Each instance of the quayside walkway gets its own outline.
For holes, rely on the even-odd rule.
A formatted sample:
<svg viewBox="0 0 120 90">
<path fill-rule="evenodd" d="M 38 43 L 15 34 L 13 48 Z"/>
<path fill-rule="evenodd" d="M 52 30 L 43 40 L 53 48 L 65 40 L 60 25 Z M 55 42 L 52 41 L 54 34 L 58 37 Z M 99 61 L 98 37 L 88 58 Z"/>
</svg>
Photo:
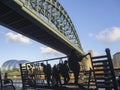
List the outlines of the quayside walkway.
<svg viewBox="0 0 120 90">
<path fill-rule="evenodd" d="M 16 87 L 16 90 L 92 90 L 94 89 L 90 89 L 82 88 L 83 87 L 79 88 L 76 86 L 69 86 L 67 87 L 60 87 L 48 88 L 44 87 L 38 88 L 34 88 L 36 89 L 32 88 L 23 89 L 20 87 Z"/>
</svg>

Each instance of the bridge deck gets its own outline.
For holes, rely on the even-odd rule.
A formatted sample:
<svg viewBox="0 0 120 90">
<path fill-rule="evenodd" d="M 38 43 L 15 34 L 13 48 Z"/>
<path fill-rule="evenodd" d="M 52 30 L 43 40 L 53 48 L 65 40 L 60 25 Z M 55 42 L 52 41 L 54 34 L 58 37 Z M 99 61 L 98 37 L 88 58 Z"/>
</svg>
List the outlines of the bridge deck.
<svg viewBox="0 0 120 90">
<path fill-rule="evenodd" d="M 2 1 L 0 1 L 0 24 L 6 27 L 10 28 L 10 29 L 22 34 L 36 41 L 48 46 L 57 50 L 63 53 L 68 55 L 73 48 L 74 50 L 74 47 L 69 44 L 64 38 L 63 40 L 63 36 L 60 37 L 55 34 L 56 33 L 51 32 L 50 27 L 46 27 L 42 22 L 40 22 L 23 10 L 22 11 L 22 7 L 21 7 L 15 3 L 13 2 L 5 2 L 3 5 L 4 0 Z"/>
</svg>

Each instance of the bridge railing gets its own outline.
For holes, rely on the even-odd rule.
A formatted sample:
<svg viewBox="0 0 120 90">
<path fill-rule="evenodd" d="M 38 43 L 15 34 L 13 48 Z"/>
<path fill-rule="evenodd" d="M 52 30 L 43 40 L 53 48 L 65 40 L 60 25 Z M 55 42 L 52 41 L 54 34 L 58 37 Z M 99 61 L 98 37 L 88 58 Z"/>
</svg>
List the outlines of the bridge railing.
<svg viewBox="0 0 120 90">
<path fill-rule="evenodd" d="M 30 66 L 32 69 L 33 67 L 33 73 L 34 75 L 32 79 L 34 80 L 32 81 L 35 81 L 36 86 L 42 86 L 47 85 L 46 78 L 45 80 L 45 75 L 43 71 L 43 66 L 42 68 L 41 63 L 48 64 L 50 64 L 52 68 L 55 64 L 57 64 L 62 63 L 69 58 L 65 57 L 59 57 L 61 58 L 57 58 L 45 60 L 39 61 L 31 62 L 21 65 L 20 66 L 21 70 L 22 82 L 23 89 L 24 88 L 29 84 L 27 84 L 29 73 Z M 80 83 L 83 83 L 82 86 L 84 83 L 87 84 L 88 80 L 87 78 L 90 76 L 84 74 L 88 72 L 89 71 L 80 71 L 79 79 Z M 72 71 L 69 71 L 69 73 L 70 79 L 69 84 L 73 84 L 74 82 L 74 75 Z M 62 84 L 63 82 L 64 81 L 62 75 L 61 78 Z M 86 85 L 85 87 L 87 87 Z M 82 65 L 81 66 L 82 68 Z"/>
</svg>

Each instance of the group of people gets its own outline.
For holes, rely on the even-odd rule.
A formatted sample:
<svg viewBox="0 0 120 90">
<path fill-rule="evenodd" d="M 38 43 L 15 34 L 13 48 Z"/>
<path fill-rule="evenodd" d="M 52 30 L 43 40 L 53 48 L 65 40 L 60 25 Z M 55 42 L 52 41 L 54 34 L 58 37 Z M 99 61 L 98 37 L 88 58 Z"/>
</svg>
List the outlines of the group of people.
<svg viewBox="0 0 120 90">
<path fill-rule="evenodd" d="M 62 84 L 68 84 L 69 80 L 70 80 L 69 71 L 72 71 L 74 75 L 74 83 L 77 84 L 78 84 L 78 78 L 80 70 L 80 66 L 79 61 L 80 61 L 85 57 L 90 54 L 83 55 L 79 55 L 79 57 L 75 51 L 72 51 L 68 57 L 68 60 L 63 61 L 65 62 L 60 62 L 60 63 L 56 65 L 56 63 L 53 67 L 53 69 L 50 64 L 46 63 L 48 64 L 41 63 L 42 68 L 43 66 L 43 71 L 45 75 L 45 78 L 47 82 L 48 86 L 54 85 L 53 86 L 57 85 L 58 87 L 58 85 L 62 86 Z M 61 82 L 61 75 L 64 79 L 64 83 Z"/>
<path fill-rule="evenodd" d="M 50 82 L 52 82 L 53 85 L 58 85 L 58 84 L 62 86 L 61 79 L 61 75 L 64 79 L 64 84 L 68 84 L 69 80 L 70 80 L 69 71 L 71 70 L 73 72 L 74 76 L 74 84 L 78 84 L 78 78 L 80 70 L 80 66 L 79 61 L 80 61 L 85 57 L 88 55 L 89 55 L 89 53 L 85 55 L 79 55 L 74 51 L 72 51 L 68 57 L 68 60 L 65 60 L 63 64 L 63 62 L 60 62 L 60 63 L 56 65 L 56 63 L 53 67 L 52 69 L 50 65 L 51 64 L 48 64 L 46 65 L 42 63 L 41 66 L 43 66 L 43 71 L 45 75 L 48 85 L 50 86 Z M 51 77 L 52 75 L 52 79 Z"/>
<path fill-rule="evenodd" d="M 50 64 L 48 64 L 46 65 L 42 63 L 41 66 L 43 67 L 43 71 L 45 75 L 45 77 L 47 81 L 48 86 L 50 86 L 50 84 L 51 82 L 53 86 L 59 85 L 62 86 L 61 79 L 61 75 L 64 79 L 64 84 L 67 84 L 70 78 L 69 75 L 69 69 L 67 63 L 67 61 L 64 61 L 64 63 L 60 63 L 56 65 L 56 63 L 53 67 L 52 69 Z"/>
</svg>

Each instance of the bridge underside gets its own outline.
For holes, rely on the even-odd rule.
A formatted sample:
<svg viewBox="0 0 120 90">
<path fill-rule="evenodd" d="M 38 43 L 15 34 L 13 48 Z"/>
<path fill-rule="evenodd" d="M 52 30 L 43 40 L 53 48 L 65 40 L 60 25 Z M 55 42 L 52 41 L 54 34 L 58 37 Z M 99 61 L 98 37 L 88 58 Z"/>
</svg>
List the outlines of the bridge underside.
<svg viewBox="0 0 120 90">
<path fill-rule="evenodd" d="M 8 6 L 3 4 L 3 3 L 0 2 L 0 24 L 10 29 L 22 34 L 26 36 L 43 44 L 53 48 L 67 55 L 70 53 L 73 48 L 74 47 L 72 47 L 67 43 L 60 38 L 59 38 L 53 33 L 49 32 L 48 28 L 46 27 L 42 24 L 26 13 L 19 9 L 17 8 L 21 8 L 17 5 L 15 5 L 14 4 L 15 11 L 14 9 L 13 8 L 9 8 Z M 15 10 L 19 10 L 18 11 L 21 13 L 16 12 Z"/>
</svg>

